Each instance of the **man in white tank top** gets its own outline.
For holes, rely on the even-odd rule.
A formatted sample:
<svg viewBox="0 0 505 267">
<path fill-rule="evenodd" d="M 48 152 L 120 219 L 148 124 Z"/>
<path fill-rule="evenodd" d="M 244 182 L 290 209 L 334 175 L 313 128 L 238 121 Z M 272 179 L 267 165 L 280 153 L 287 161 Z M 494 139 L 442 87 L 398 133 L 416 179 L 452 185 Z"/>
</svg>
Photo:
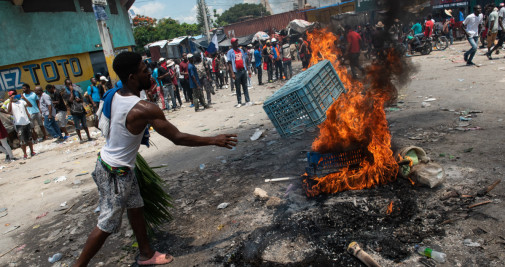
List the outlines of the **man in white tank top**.
<svg viewBox="0 0 505 267">
<path fill-rule="evenodd" d="M 132 52 L 123 52 L 116 57 L 113 63 L 114 70 L 123 83 L 123 87 L 117 91 L 113 97 L 110 112 L 110 131 L 105 145 L 101 151 L 92 176 L 98 188 L 100 200 L 99 200 L 101 211 L 98 219 L 98 223 L 89 236 L 79 258 L 73 266 L 86 266 L 94 255 L 99 251 L 108 236 L 120 229 L 122 215 L 125 208 L 139 246 L 140 254 L 137 264 L 142 265 L 165 264 L 172 261 L 173 257 L 167 254 L 162 254 L 152 249 L 147 239 L 146 226 L 143 211 L 143 201 L 140 195 L 138 183 L 133 170 L 137 153 L 145 130 L 149 123 L 157 132 L 177 145 L 190 146 L 203 146 L 214 145 L 231 149 L 237 142 L 236 135 L 220 135 L 212 137 L 202 137 L 180 132 L 176 127 L 166 120 L 162 110 L 155 104 L 140 99 L 139 95 L 142 90 L 150 88 L 151 84 L 150 79 L 151 73 L 143 62 L 141 56 Z"/>
</svg>

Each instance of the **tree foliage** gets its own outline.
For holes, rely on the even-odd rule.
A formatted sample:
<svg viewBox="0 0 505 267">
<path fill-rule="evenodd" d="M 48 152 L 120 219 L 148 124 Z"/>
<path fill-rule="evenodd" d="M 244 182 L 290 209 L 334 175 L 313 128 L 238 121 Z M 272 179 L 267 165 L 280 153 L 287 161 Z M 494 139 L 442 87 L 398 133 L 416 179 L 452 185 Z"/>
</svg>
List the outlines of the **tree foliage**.
<svg viewBox="0 0 505 267">
<path fill-rule="evenodd" d="M 268 16 L 270 14 L 263 5 L 259 4 L 251 4 L 246 3 L 242 4 L 237 4 L 225 11 L 219 16 L 216 23 L 222 26 L 233 23 L 241 21 L 247 18 L 255 18 L 263 16 Z"/>
<path fill-rule="evenodd" d="M 142 19 L 137 19 L 137 24 L 135 27 L 135 17 L 134 20 L 134 26 L 133 33 L 136 44 L 136 51 L 142 52 L 146 44 L 160 40 L 172 39 L 180 36 L 195 35 L 200 34 L 200 30 L 197 24 L 192 24 L 184 23 L 180 24 L 178 21 L 171 18 L 165 18 L 158 20 L 145 16 L 136 16 Z"/>
</svg>

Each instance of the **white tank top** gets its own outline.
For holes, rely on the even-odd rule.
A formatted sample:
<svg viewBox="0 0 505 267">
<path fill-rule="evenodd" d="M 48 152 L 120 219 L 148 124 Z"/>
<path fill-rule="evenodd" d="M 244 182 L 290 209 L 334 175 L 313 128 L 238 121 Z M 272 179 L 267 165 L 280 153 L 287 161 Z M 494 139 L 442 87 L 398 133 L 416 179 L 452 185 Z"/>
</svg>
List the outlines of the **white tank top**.
<svg viewBox="0 0 505 267">
<path fill-rule="evenodd" d="M 144 134 L 144 129 L 139 135 L 132 135 L 126 127 L 126 119 L 129 112 L 141 99 L 136 96 L 122 96 L 116 93 L 113 99 L 111 110 L 110 133 L 105 145 L 102 149 L 100 153 L 102 160 L 113 167 L 128 167 L 133 168 L 135 165 L 136 155 L 140 146 L 141 141 Z"/>
</svg>

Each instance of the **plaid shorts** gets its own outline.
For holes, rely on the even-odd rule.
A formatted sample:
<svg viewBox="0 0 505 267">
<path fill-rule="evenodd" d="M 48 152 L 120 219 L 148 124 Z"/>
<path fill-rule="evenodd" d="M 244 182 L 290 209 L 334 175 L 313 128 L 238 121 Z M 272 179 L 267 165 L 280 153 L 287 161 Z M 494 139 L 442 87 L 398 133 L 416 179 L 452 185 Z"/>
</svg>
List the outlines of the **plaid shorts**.
<svg viewBox="0 0 505 267">
<path fill-rule="evenodd" d="M 144 206 L 143 200 L 140 194 L 139 186 L 133 170 L 121 176 L 110 172 L 104 164 L 98 159 L 92 176 L 98 188 L 100 212 L 98 219 L 97 227 L 101 230 L 108 233 L 116 233 L 120 230 L 122 218 L 125 209 L 139 208 Z"/>
</svg>

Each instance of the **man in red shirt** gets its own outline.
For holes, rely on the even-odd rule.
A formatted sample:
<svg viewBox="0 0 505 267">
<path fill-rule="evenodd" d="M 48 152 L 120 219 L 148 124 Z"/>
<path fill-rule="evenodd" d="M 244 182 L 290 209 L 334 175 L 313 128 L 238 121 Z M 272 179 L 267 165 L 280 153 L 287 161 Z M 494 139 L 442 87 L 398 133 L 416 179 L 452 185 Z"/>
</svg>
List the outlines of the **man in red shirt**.
<svg viewBox="0 0 505 267">
<path fill-rule="evenodd" d="M 347 41 L 348 45 L 347 46 L 347 54 L 349 58 L 351 70 L 354 79 L 358 78 L 356 74 L 356 68 L 360 70 L 362 73 L 364 77 L 365 73 L 365 70 L 359 63 L 360 52 L 361 50 L 360 44 L 361 40 L 361 36 L 356 32 L 348 25 L 345 26 Z"/>
<path fill-rule="evenodd" d="M 235 81 L 236 92 L 238 104 L 234 107 L 238 108 L 242 106 L 241 96 L 241 92 L 240 87 L 242 86 L 243 91 L 246 103 L 245 106 L 251 106 L 252 102 L 250 101 L 247 83 L 247 78 L 249 73 L 246 67 L 248 64 L 248 56 L 243 50 L 238 47 L 238 39 L 232 37 L 231 42 L 232 48 L 227 52 L 228 64 L 228 70 L 233 81 Z"/>
<path fill-rule="evenodd" d="M 182 59 L 179 65 L 180 69 L 180 74 L 184 76 L 184 79 L 181 79 L 181 84 L 185 98 L 186 102 L 190 102 L 193 103 L 192 91 L 189 85 L 189 81 L 188 68 L 189 63 L 187 58 L 187 54 L 183 52 Z M 192 103 L 190 107 L 194 107 Z"/>
<path fill-rule="evenodd" d="M 428 15 L 427 20 L 425 23 L 424 34 L 425 37 L 431 37 L 433 32 L 434 23 L 431 15 Z"/>
</svg>

